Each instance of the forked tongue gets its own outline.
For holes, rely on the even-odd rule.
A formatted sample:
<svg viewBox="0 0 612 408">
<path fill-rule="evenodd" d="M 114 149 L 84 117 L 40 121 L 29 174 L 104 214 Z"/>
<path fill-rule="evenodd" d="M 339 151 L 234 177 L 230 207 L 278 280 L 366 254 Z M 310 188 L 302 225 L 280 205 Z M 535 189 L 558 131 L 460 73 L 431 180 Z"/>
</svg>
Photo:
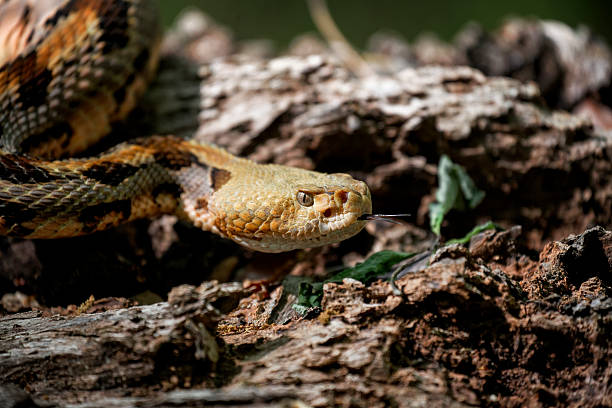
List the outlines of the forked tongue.
<svg viewBox="0 0 612 408">
<path fill-rule="evenodd" d="M 359 220 L 364 220 L 368 221 L 373 220 L 380 220 L 396 224 L 403 225 L 408 224 L 408 221 L 404 219 L 412 214 L 365 214 L 361 216 L 360 215 Z"/>
</svg>

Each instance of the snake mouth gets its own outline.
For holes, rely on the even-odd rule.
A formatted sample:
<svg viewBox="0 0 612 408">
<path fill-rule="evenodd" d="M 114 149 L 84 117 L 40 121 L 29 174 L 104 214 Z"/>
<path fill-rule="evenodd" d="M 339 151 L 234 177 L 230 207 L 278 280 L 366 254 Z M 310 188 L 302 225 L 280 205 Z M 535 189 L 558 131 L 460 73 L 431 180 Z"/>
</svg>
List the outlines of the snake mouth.
<svg viewBox="0 0 612 408">
<path fill-rule="evenodd" d="M 319 232 L 324 235 L 345 229 L 358 221 L 360 217 L 359 217 L 354 213 L 348 213 L 346 214 L 340 214 L 338 215 L 319 222 Z"/>
<path fill-rule="evenodd" d="M 354 190 L 345 195 L 340 194 L 342 204 L 336 201 L 337 206 L 333 206 L 325 207 L 318 222 L 318 227 L 319 233 L 323 236 L 330 235 L 334 235 L 338 241 L 353 235 L 364 227 L 366 223 L 364 217 L 372 213 L 371 202 L 367 188 L 364 183 L 364 192 L 354 191 Z M 325 214 L 330 211 L 332 214 Z"/>
</svg>

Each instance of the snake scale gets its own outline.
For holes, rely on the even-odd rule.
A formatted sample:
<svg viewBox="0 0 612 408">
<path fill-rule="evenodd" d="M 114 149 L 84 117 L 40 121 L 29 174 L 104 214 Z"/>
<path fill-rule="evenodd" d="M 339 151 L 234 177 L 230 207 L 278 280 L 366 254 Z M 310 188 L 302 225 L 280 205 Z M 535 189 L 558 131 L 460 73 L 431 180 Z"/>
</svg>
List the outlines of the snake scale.
<svg viewBox="0 0 612 408">
<path fill-rule="evenodd" d="M 156 72 L 161 34 L 155 2 L 150 0 L 0 0 L 0 234 L 25 238 L 62 238 L 92 233 L 140 218 L 150 218 L 165 214 L 175 214 L 200 228 L 213 232 L 254 250 L 276 252 L 319 246 L 343 240 L 359 232 L 365 225 L 364 217 L 371 213 L 371 198 L 367 185 L 345 174 L 327 174 L 272 164 L 259 164 L 232 155 L 217 147 L 172 136 L 154 136 L 127 141 L 96 157 L 74 158 L 109 132 L 113 124 L 124 119 L 136 104 Z"/>
</svg>

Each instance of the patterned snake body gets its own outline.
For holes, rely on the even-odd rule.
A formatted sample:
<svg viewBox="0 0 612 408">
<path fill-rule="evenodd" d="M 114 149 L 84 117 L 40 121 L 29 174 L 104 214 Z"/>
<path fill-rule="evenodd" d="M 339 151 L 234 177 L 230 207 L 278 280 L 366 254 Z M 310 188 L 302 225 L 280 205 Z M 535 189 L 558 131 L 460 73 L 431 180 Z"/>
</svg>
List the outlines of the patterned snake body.
<svg viewBox="0 0 612 408">
<path fill-rule="evenodd" d="M 233 156 L 220 148 L 170 136 L 156 136 L 128 141 L 94 158 L 53 160 L 78 154 L 107 134 L 113 123 L 124 119 L 137 102 L 156 70 L 160 34 L 154 2 L 147 0 L 45 0 L 37 2 L 26 0 L 0 0 L 0 219 L 0 234 L 28 238 L 61 238 L 91 233 L 139 218 L 149 218 L 164 214 L 176 214 L 201 228 L 231 239 L 251 249 L 268 252 L 278 252 L 327 244 L 345 239 L 359 232 L 366 223 L 360 217 L 371 212 L 371 198 L 367 186 L 345 174 L 326 174 L 278 165 L 263 165 Z"/>
</svg>

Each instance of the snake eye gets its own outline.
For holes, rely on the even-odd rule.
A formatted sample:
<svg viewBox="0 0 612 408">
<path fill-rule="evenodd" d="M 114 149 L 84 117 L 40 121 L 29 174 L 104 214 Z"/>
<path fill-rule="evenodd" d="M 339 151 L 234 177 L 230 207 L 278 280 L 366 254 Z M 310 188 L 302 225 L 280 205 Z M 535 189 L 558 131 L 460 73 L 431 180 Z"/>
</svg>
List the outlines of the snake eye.
<svg viewBox="0 0 612 408">
<path fill-rule="evenodd" d="M 312 196 L 312 195 L 309 194 L 302 191 L 298 191 L 296 198 L 299 204 L 306 207 L 312 206 L 314 204 L 314 200 Z"/>
</svg>

